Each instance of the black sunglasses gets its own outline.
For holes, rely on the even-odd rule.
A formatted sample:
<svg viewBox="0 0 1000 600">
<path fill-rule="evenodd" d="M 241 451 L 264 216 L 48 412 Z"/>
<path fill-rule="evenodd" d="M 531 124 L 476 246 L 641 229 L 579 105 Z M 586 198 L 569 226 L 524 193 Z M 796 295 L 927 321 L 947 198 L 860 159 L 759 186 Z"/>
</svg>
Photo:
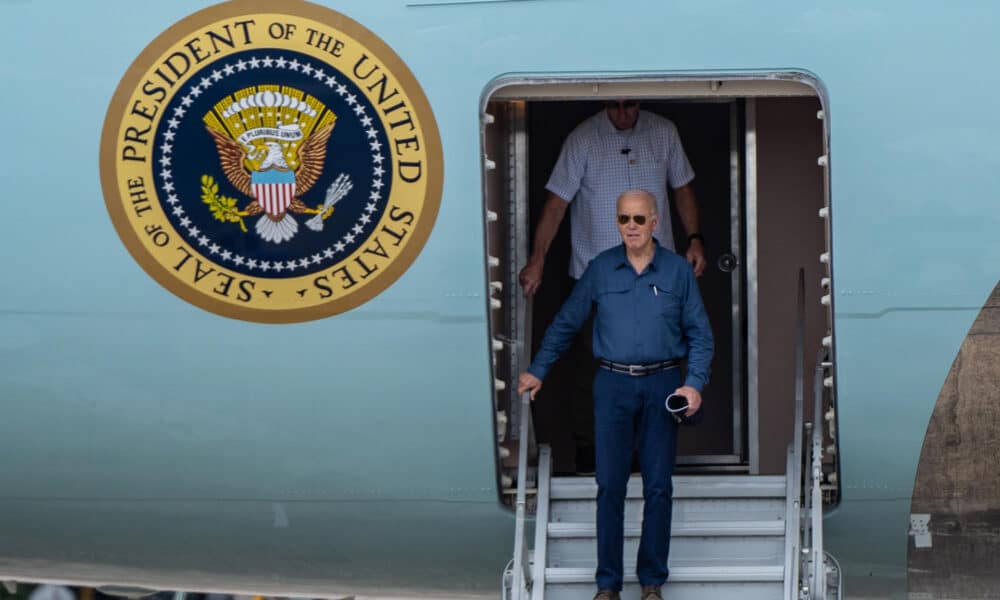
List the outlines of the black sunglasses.
<svg viewBox="0 0 1000 600">
<path fill-rule="evenodd" d="M 634 221 L 637 225 L 642 226 L 646 224 L 647 218 L 646 216 L 641 214 L 635 215 L 619 214 L 617 219 L 619 224 L 624 225 L 629 223 L 630 219 Z"/>
<path fill-rule="evenodd" d="M 629 100 L 625 101 L 605 101 L 605 107 L 609 109 L 615 109 L 620 107 L 624 109 L 629 109 L 637 107 L 639 104 L 639 100 Z"/>
</svg>

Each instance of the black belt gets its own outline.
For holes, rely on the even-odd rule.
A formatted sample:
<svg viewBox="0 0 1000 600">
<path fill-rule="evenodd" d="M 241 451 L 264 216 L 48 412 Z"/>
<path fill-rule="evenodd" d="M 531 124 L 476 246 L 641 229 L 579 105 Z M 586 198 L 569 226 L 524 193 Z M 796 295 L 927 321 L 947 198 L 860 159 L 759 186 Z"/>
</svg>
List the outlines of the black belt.
<svg viewBox="0 0 1000 600">
<path fill-rule="evenodd" d="M 681 362 L 679 359 L 672 359 L 660 362 L 634 365 L 619 363 L 604 359 L 600 359 L 600 367 L 613 372 L 626 374 L 632 376 L 644 376 L 654 374 L 680 366 Z"/>
</svg>

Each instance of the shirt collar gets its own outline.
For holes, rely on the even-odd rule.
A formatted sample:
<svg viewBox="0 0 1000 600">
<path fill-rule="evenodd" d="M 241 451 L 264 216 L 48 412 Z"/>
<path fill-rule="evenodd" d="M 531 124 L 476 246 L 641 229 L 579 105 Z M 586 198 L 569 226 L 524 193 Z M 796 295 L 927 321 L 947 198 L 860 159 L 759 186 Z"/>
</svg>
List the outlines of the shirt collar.
<svg viewBox="0 0 1000 600">
<path fill-rule="evenodd" d="M 657 271 L 659 263 L 662 261 L 666 250 L 659 244 L 658 240 L 654 237 L 655 250 L 654 255 L 647 268 L 653 271 Z M 631 266 L 628 262 L 624 241 L 616 249 L 616 263 L 615 270 Z"/>
<path fill-rule="evenodd" d="M 616 263 L 615 269 L 620 269 L 628 265 L 627 258 L 624 241 L 616 247 Z"/>
<path fill-rule="evenodd" d="M 656 244 L 656 248 L 653 259 L 650 263 L 650 268 L 655 271 L 659 269 L 657 268 L 661 265 L 667 251 L 664 247 L 660 245 L 658 240 L 654 236 L 654 243 Z"/>
</svg>

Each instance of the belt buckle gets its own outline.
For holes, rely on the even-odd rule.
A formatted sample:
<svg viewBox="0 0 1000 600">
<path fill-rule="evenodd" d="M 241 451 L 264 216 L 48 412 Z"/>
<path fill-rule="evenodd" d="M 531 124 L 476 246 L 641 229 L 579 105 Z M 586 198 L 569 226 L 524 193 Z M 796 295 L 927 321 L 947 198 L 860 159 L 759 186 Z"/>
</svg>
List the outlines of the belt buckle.
<svg viewBox="0 0 1000 600">
<path fill-rule="evenodd" d="M 635 369 L 636 365 L 630 365 L 632 364 L 628 365 L 628 372 L 630 376 L 636 376 Z"/>
</svg>

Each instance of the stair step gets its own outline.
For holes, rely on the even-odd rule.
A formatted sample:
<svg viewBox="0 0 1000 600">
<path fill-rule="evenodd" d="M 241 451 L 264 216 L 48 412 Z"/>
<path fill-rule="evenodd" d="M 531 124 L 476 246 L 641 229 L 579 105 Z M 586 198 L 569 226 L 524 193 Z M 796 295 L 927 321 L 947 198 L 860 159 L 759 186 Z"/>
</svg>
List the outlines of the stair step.
<svg viewBox="0 0 1000 600">
<path fill-rule="evenodd" d="M 671 529 L 671 537 L 684 536 L 699 536 L 703 537 L 722 536 L 730 537 L 759 536 L 784 536 L 785 530 L 785 525 L 783 521 L 775 520 L 763 521 L 701 522 L 673 522 Z M 596 538 L 596 523 L 550 523 L 548 527 L 549 539 L 558 538 Z M 626 523 L 624 531 L 626 537 L 638 537 L 641 533 L 641 527 L 637 524 Z"/>
<path fill-rule="evenodd" d="M 674 499 L 685 498 L 784 498 L 786 491 L 784 476 L 673 476 L 673 495 Z M 594 477 L 560 477 L 551 479 L 550 496 L 551 500 L 596 499 L 597 487 Z M 627 489 L 627 498 L 642 498 L 642 482 L 640 477 L 631 477 Z"/>
<path fill-rule="evenodd" d="M 782 581 L 722 582 L 676 582 L 671 574 L 671 580 L 662 587 L 664 599 L 669 600 L 700 600 L 713 599 L 766 600 L 780 600 L 784 593 Z M 545 600 L 589 600 L 597 590 L 592 577 L 588 582 L 581 582 L 546 586 Z M 640 586 L 636 583 L 626 583 L 621 593 L 622 600 L 640 600 Z"/>
<path fill-rule="evenodd" d="M 691 566 L 671 566 L 668 585 L 679 583 L 731 583 L 774 582 L 783 583 L 784 566 L 770 565 L 748 566 L 734 565 Z M 546 568 L 545 573 L 546 583 L 550 585 L 582 583 L 594 585 L 594 568 L 576 567 L 574 568 Z M 638 583 L 634 573 L 628 573 L 631 569 L 626 565 L 625 583 Z"/>
<path fill-rule="evenodd" d="M 671 565 L 702 566 L 723 561 L 744 566 L 779 566 L 784 564 L 784 523 L 779 521 L 760 522 L 708 523 L 674 523 L 672 528 Z M 596 562 L 596 525 L 592 523 L 555 523 L 548 526 L 547 567 L 573 567 L 594 569 Z M 625 557 L 633 557 L 637 554 L 641 529 L 637 526 L 626 526 L 623 551 Z"/>
<path fill-rule="evenodd" d="M 784 536 L 718 537 L 681 536 L 671 539 L 670 564 L 675 567 L 688 566 L 708 566 L 719 563 L 746 566 L 780 566 L 784 564 L 785 548 Z M 596 545 L 593 538 L 550 538 L 547 545 L 547 567 L 570 568 L 568 567 L 596 569 Z M 627 537 L 623 542 L 623 555 L 634 562 L 639 546 L 639 537 Z"/>
<path fill-rule="evenodd" d="M 675 498 L 673 504 L 673 522 L 715 522 L 724 521 L 731 522 L 776 520 L 783 521 L 786 508 L 785 497 L 775 498 Z M 596 518 L 596 504 L 593 498 L 587 499 L 566 499 L 551 501 L 549 517 L 551 522 L 594 522 Z M 643 502 L 641 498 L 626 499 L 625 512 L 625 522 L 640 523 L 642 515 Z"/>
</svg>

